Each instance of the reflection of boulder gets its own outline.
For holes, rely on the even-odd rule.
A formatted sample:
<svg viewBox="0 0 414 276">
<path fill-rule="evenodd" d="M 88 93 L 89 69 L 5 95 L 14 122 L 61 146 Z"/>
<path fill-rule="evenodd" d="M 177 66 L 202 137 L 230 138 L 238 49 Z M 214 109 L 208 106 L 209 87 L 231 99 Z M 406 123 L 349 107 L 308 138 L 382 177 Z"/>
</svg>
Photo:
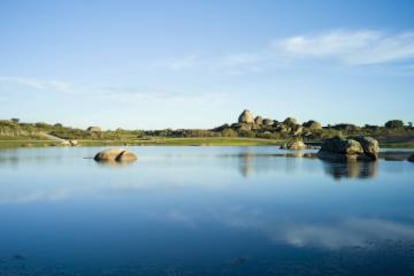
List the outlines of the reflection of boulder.
<svg viewBox="0 0 414 276">
<path fill-rule="evenodd" d="M 95 161 L 102 162 L 131 162 L 136 160 L 137 158 L 135 154 L 131 152 L 127 151 L 123 149 L 107 149 L 96 154 L 94 158 Z"/>
<path fill-rule="evenodd" d="M 253 154 L 249 152 L 246 152 L 240 155 L 240 160 L 239 167 L 241 174 L 245 177 L 249 176 L 252 173 L 253 169 L 253 160 L 254 156 Z"/>
<path fill-rule="evenodd" d="M 355 137 L 346 139 L 346 138 L 335 137 L 325 140 L 321 147 L 320 151 L 318 153 L 318 157 L 325 160 L 338 161 L 357 160 L 361 160 L 370 161 L 377 160 L 379 150 L 378 141 L 370 137 Z"/>
<path fill-rule="evenodd" d="M 347 178 L 371 178 L 376 176 L 377 170 L 377 162 L 324 162 L 325 171 L 336 179 Z"/>
<path fill-rule="evenodd" d="M 414 162 L 414 154 L 413 154 L 408 157 L 408 161 L 413 162 Z"/>
</svg>

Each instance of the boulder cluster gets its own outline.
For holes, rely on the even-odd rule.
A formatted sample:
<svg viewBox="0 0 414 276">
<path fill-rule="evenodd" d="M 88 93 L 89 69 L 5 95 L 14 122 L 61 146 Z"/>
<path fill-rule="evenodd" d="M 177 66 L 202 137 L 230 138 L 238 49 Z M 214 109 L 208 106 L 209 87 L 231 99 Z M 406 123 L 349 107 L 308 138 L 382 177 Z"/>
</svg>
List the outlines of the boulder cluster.
<svg viewBox="0 0 414 276">
<path fill-rule="evenodd" d="M 379 149 L 379 145 L 378 141 L 371 137 L 360 136 L 358 137 L 352 137 L 346 138 L 336 137 L 325 140 L 321 147 L 320 151 L 318 153 L 318 157 L 322 159 L 333 161 L 345 161 L 354 160 L 373 161 L 378 159 Z"/>
<path fill-rule="evenodd" d="M 224 125 L 219 127 L 214 130 L 218 131 L 222 131 L 226 129 L 231 129 L 238 132 L 252 132 L 265 134 L 269 134 L 276 133 L 285 135 L 291 137 L 303 137 L 311 135 L 313 131 L 322 129 L 322 125 L 314 120 L 311 120 L 300 125 L 297 120 L 293 117 L 289 117 L 284 120 L 279 122 L 279 121 L 268 118 L 264 118 L 261 116 L 254 116 L 250 110 L 245 109 L 239 116 L 237 122 L 230 125 Z"/>
</svg>

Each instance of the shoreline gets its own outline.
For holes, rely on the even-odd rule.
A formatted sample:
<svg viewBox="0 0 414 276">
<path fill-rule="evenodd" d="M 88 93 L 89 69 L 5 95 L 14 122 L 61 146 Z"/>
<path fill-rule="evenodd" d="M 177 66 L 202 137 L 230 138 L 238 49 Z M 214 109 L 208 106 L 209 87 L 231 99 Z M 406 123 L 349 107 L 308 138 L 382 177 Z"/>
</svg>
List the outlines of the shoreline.
<svg viewBox="0 0 414 276">
<path fill-rule="evenodd" d="M 155 137 L 153 138 L 128 140 L 85 140 L 79 139 L 77 147 L 110 146 L 280 146 L 288 140 L 280 140 L 257 138 L 248 138 L 236 137 L 232 138 L 206 137 L 176 138 Z M 17 139 L 13 140 L 0 140 L 0 149 L 28 148 L 51 147 L 71 147 L 66 145 L 61 144 L 54 140 L 38 139 Z M 380 147 L 383 148 L 408 149 L 414 149 L 414 144 L 410 143 L 394 143 L 380 142 Z M 319 141 L 307 141 L 306 144 L 313 146 L 317 145 Z"/>
</svg>

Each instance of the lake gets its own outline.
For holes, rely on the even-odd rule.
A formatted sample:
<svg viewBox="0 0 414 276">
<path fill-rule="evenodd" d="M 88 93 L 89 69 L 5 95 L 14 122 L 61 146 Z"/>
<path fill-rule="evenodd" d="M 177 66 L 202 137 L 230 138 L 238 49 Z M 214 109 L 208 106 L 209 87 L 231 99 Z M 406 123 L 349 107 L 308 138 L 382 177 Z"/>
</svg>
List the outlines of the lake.
<svg viewBox="0 0 414 276">
<path fill-rule="evenodd" d="M 395 162 L 382 160 L 372 163 L 326 163 L 314 158 L 283 156 L 286 152 L 275 147 L 151 147 L 129 147 L 139 158 L 137 162 L 118 166 L 99 164 L 88 158 L 104 148 L 53 148 L 0 150 L 0 275 L 414 275 L 414 164 L 404 161 Z"/>
</svg>

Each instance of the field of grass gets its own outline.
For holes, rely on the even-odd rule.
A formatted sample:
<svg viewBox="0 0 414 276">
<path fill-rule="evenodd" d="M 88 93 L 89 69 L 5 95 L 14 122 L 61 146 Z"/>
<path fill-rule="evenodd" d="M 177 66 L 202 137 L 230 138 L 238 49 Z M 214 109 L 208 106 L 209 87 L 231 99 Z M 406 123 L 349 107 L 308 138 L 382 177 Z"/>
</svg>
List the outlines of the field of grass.
<svg viewBox="0 0 414 276">
<path fill-rule="evenodd" d="M 144 145 L 171 146 L 252 146 L 279 145 L 284 143 L 287 141 L 281 139 L 279 140 L 272 139 L 254 138 L 228 137 L 206 137 L 184 138 L 151 137 L 145 138 L 133 138 L 125 136 L 120 139 L 78 139 L 79 146 L 133 146 Z M 45 139 L 22 137 L 14 137 L 11 139 L 0 139 L 0 148 L 40 147 L 60 146 L 61 142 L 51 139 Z M 379 144 L 383 148 L 414 148 L 414 141 L 411 139 L 404 140 L 390 139 L 382 139 Z"/>
<path fill-rule="evenodd" d="M 173 138 L 155 137 L 155 138 L 123 140 L 79 140 L 80 145 L 85 146 L 117 145 L 149 145 L 172 146 L 249 146 L 272 145 L 281 144 L 282 141 L 266 139 L 250 138 L 222 138 L 214 137 L 210 138 L 206 137 L 198 138 Z"/>
<path fill-rule="evenodd" d="M 148 145 L 171 146 L 251 146 L 274 145 L 280 144 L 284 141 L 278 140 L 252 138 L 215 138 L 158 138 L 136 139 L 105 140 L 78 140 L 80 146 L 107 146 Z M 0 140 L 0 148 L 34 147 L 60 146 L 55 140 L 42 140 L 14 139 L 12 140 Z"/>
</svg>

